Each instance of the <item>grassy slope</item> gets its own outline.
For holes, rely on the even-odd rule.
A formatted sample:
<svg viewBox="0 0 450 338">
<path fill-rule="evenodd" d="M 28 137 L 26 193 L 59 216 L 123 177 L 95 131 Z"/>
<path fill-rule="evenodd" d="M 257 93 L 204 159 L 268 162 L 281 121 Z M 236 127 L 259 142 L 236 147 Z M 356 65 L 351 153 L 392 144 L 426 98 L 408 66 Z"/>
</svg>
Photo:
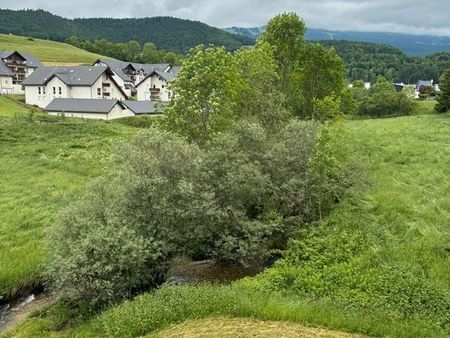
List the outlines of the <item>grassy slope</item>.
<svg viewBox="0 0 450 338">
<path fill-rule="evenodd" d="M 92 53 L 86 51 L 64 43 L 49 41 L 48 40 L 34 39 L 30 40 L 29 38 L 20 36 L 0 34 L 0 50 L 16 50 L 20 52 L 30 53 L 34 55 L 39 59 L 46 64 L 92 64 L 96 59 L 105 57 Z"/>
<path fill-rule="evenodd" d="M 109 310 L 88 324 L 59 334 L 51 330 L 58 321 L 58 311 L 50 309 L 29 320 L 9 337 L 77 335 L 81 337 L 113 336 L 130 337 L 148 334 L 188 320 L 216 316 L 249 317 L 270 320 L 279 320 L 320 325 L 350 332 L 358 332 L 376 336 L 415 337 L 442 337 L 450 335 L 449 319 L 450 299 L 450 228 L 450 183 L 447 179 L 450 173 L 450 114 L 440 115 L 425 115 L 388 119 L 350 121 L 347 125 L 357 161 L 367 168 L 368 187 L 355 186 L 348 197 L 322 225 L 292 241 L 284 259 L 261 275 L 238 283 L 231 287 L 167 288 L 148 294 Z M 188 334 L 196 321 L 185 324 L 183 332 Z"/>
<path fill-rule="evenodd" d="M 336 338 L 356 338 L 362 336 L 339 332 L 332 331 L 320 328 L 308 327 L 297 324 L 272 321 L 263 321 L 251 319 L 233 318 L 212 318 L 203 320 L 196 320 L 172 327 L 156 334 L 147 336 L 147 338 L 157 338 L 180 337 L 189 338 L 194 337 L 198 338 L 217 337 L 221 338 L 254 337 L 278 337 L 293 338 L 300 337 L 317 338 L 321 337 Z"/>
<path fill-rule="evenodd" d="M 70 202 L 66 198 L 72 196 L 103 170 L 111 149 L 113 145 L 135 130 L 121 125 L 97 121 L 84 121 L 76 119 L 52 119 L 41 116 L 30 118 L 28 109 L 0 95 L 0 261 L 0 296 L 13 293 L 22 287 L 34 283 L 41 263 L 45 258 L 42 241 L 46 228 L 50 226 L 59 208 Z"/>
</svg>

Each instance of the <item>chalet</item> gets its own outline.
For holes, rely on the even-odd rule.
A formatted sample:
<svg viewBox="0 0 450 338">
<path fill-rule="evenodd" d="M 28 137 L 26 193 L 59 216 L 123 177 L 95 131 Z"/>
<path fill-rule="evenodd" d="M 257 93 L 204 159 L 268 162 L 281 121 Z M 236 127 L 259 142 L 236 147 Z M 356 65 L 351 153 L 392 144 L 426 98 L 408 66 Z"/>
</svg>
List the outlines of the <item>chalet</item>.
<svg viewBox="0 0 450 338">
<path fill-rule="evenodd" d="M 105 99 L 90 99 L 56 98 L 50 102 L 45 109 L 49 115 L 75 117 L 93 119 L 111 120 L 135 115 L 130 111 L 129 111 L 122 101 Z"/>
<path fill-rule="evenodd" d="M 23 94 L 22 86 L 22 82 L 39 67 L 42 66 L 39 60 L 31 54 L 21 53 L 14 51 L 0 51 L 0 94 Z"/>
<path fill-rule="evenodd" d="M 114 74 L 114 78 L 116 81 L 129 96 L 136 95 L 135 84 L 141 81 L 149 74 L 157 70 L 161 72 L 166 72 L 170 71 L 173 67 L 169 64 L 146 64 L 127 62 L 117 60 L 105 59 L 99 59 L 94 62 L 93 66 L 107 66 L 111 69 Z"/>
<path fill-rule="evenodd" d="M 28 105 L 35 105 L 44 108 L 56 98 L 91 99 L 127 100 L 128 96 L 116 81 L 112 72 L 109 67 L 101 66 L 78 66 L 76 67 L 40 67 L 25 80 L 22 83 L 25 89 L 25 100 Z"/>
<path fill-rule="evenodd" d="M 169 72 L 164 72 L 157 70 L 155 70 L 142 79 L 136 86 L 137 96 L 137 100 L 152 101 L 158 101 L 167 102 L 171 101 L 173 93 L 168 89 L 168 85 L 176 76 L 181 69 L 178 67 L 172 67 Z"/>
</svg>

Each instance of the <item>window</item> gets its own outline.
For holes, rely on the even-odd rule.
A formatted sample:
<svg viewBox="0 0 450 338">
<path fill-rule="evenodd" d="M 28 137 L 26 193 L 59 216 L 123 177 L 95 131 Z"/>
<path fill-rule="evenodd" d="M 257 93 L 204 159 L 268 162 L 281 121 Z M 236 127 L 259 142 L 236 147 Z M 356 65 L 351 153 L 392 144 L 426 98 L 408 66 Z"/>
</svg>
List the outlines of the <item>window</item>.
<svg viewBox="0 0 450 338">
<path fill-rule="evenodd" d="M 46 93 L 46 87 L 42 87 L 42 91 L 45 96 Z"/>
<path fill-rule="evenodd" d="M 56 87 L 53 87 L 53 94 L 56 95 Z"/>
<path fill-rule="evenodd" d="M 166 88 L 165 87 L 165 85 L 162 85 L 162 89 Z"/>
<path fill-rule="evenodd" d="M 63 88 L 59 87 L 59 95 L 62 95 L 62 89 Z"/>
<path fill-rule="evenodd" d="M 101 88 L 97 88 L 97 95 L 100 96 L 101 96 L 102 92 L 101 94 Z"/>
<path fill-rule="evenodd" d="M 168 98 L 171 99 L 171 92 L 169 90 L 168 94 Z"/>
<path fill-rule="evenodd" d="M 41 87 L 38 87 L 38 94 L 41 95 Z"/>
</svg>

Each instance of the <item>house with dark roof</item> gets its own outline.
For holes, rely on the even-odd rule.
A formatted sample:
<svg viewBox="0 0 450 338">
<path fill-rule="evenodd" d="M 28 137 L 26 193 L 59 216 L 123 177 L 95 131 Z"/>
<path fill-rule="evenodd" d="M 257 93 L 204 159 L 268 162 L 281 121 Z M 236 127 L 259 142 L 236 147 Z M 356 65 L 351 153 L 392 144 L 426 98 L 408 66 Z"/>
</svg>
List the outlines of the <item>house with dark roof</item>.
<svg viewBox="0 0 450 338">
<path fill-rule="evenodd" d="M 146 64 L 107 59 L 99 59 L 92 64 L 95 66 L 108 66 L 113 71 L 115 80 L 124 90 L 129 96 L 135 96 L 136 94 L 135 86 L 156 71 L 163 73 L 176 73 L 179 71 L 179 67 L 175 67 L 167 63 L 157 64 Z"/>
<path fill-rule="evenodd" d="M 91 119 L 96 119 L 109 120 L 132 116 L 135 114 L 126 108 L 124 101 L 105 99 L 93 99 L 59 98 L 55 98 L 49 103 L 45 109 L 49 115 L 72 117 Z"/>
<path fill-rule="evenodd" d="M 171 101 L 173 95 L 172 91 L 169 90 L 168 85 L 177 75 L 180 71 L 180 67 L 172 67 L 169 71 L 165 72 L 157 70 L 153 71 L 143 78 L 140 82 L 136 84 L 137 99 L 143 101 L 158 101 L 167 102 Z"/>
<path fill-rule="evenodd" d="M 25 89 L 25 100 L 28 105 L 35 105 L 44 108 L 56 98 L 93 99 L 126 100 L 128 97 L 124 90 L 114 79 L 113 73 L 109 67 L 105 66 L 79 66 L 75 67 L 40 67 L 26 79 L 22 83 Z"/>
<path fill-rule="evenodd" d="M 16 51 L 12 51 L 0 50 L 0 94 L 23 94 L 22 86 L 22 82 L 39 67 L 43 66 L 36 57 L 27 53 L 20 53 Z"/>
</svg>

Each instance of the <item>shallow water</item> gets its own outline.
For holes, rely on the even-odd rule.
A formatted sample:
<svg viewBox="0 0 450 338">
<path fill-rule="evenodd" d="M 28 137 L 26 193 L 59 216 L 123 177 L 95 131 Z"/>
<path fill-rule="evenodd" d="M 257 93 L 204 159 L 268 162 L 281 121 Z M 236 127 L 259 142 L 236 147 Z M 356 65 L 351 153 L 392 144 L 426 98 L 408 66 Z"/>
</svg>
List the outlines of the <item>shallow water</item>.
<svg viewBox="0 0 450 338">
<path fill-rule="evenodd" d="M 32 312 L 41 308 L 53 302 L 53 297 L 47 294 L 40 294 L 38 295 L 32 294 L 21 298 L 11 303 L 4 305 L 0 306 L 0 334 L 12 328 L 19 323 L 28 317 Z"/>
</svg>

